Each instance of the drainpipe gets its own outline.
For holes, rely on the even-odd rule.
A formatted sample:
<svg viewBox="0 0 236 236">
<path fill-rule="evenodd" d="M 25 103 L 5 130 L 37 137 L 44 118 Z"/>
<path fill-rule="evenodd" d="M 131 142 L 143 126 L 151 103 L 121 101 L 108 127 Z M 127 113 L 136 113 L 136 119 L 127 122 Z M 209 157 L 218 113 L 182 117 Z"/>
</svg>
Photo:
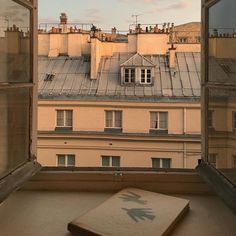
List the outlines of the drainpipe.
<svg viewBox="0 0 236 236">
<path fill-rule="evenodd" d="M 184 141 L 184 146 L 183 159 L 183 168 L 187 168 L 187 145 Z"/>
</svg>

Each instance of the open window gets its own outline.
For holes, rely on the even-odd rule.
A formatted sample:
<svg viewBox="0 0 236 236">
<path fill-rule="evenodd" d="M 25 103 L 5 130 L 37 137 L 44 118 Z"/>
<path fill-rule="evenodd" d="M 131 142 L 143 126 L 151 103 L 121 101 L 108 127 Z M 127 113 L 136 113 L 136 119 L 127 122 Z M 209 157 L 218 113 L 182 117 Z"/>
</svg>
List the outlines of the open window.
<svg viewBox="0 0 236 236">
<path fill-rule="evenodd" d="M 202 16 L 203 32 L 202 57 L 202 131 L 202 162 L 197 168 L 199 171 L 215 190 L 236 213 L 236 201 L 235 203 L 236 192 L 235 188 L 236 184 L 236 172 L 233 165 L 232 156 L 236 155 L 236 141 L 234 132 L 235 122 L 236 96 L 236 75 L 235 71 L 236 63 L 236 41 L 235 32 L 236 22 L 235 18 L 236 4 L 235 0 L 203 0 Z M 214 123 L 214 129 L 211 128 Z"/>
<path fill-rule="evenodd" d="M 0 193 L 0 201 L 4 200 L 10 192 L 16 189 L 29 178 L 40 169 L 40 165 L 36 161 L 36 111 L 37 89 L 35 85 L 37 76 L 37 50 L 36 46 L 37 40 L 37 8 L 36 1 L 16 0 L 3 0 L 1 3 L 0 17 L 4 18 L 4 26 L 0 28 L 0 115 Z"/>
</svg>

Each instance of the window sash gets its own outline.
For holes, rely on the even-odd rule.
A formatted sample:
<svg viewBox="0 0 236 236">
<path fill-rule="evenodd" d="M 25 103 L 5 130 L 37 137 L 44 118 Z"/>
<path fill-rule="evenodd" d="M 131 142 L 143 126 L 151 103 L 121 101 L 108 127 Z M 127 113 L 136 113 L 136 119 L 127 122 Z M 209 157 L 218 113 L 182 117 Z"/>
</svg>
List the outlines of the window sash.
<svg viewBox="0 0 236 236">
<path fill-rule="evenodd" d="M 75 165 L 75 155 L 67 155 L 67 166 L 70 167 L 74 167 Z"/>
<path fill-rule="evenodd" d="M 152 158 L 152 168 L 171 168 L 171 159 L 169 158 Z"/>
<path fill-rule="evenodd" d="M 168 128 L 168 113 L 166 112 L 150 112 L 150 128 L 152 129 L 163 130 L 167 130 Z"/>
<path fill-rule="evenodd" d="M 125 76 L 124 82 L 127 83 L 134 83 L 135 81 L 135 69 L 133 68 L 127 68 L 123 70 L 125 71 L 124 74 L 125 75 L 124 78 Z"/>
<path fill-rule="evenodd" d="M 151 69 L 141 69 L 141 78 L 140 83 L 143 84 L 150 84 L 152 81 L 151 77 L 152 77 L 151 73 Z"/>
<path fill-rule="evenodd" d="M 118 156 L 112 156 L 111 158 L 112 160 L 112 164 L 111 162 L 112 167 L 120 167 L 120 157 Z"/>
<path fill-rule="evenodd" d="M 71 110 L 57 110 L 57 127 L 72 127 L 73 123 L 73 111 Z"/>
<path fill-rule="evenodd" d="M 102 167 L 109 167 L 110 165 L 110 157 L 108 156 L 102 156 Z"/>
<path fill-rule="evenodd" d="M 105 124 L 106 128 L 122 128 L 122 112 L 120 111 L 105 111 Z"/>
<path fill-rule="evenodd" d="M 58 166 L 61 167 L 65 167 L 66 165 L 66 159 L 65 155 L 59 154 L 57 156 Z"/>
</svg>

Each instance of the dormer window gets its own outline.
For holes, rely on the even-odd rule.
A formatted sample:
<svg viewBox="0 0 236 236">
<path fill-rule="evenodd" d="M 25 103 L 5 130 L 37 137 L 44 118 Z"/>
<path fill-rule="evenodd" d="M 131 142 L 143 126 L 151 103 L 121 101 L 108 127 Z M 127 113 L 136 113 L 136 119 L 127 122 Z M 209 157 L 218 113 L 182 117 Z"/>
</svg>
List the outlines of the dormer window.
<svg viewBox="0 0 236 236">
<path fill-rule="evenodd" d="M 140 83 L 143 84 L 151 84 L 152 82 L 152 76 L 151 69 L 141 69 L 141 78 Z"/>
<path fill-rule="evenodd" d="M 125 68 L 124 71 L 124 83 L 134 83 L 135 81 L 135 68 Z"/>
<path fill-rule="evenodd" d="M 137 53 L 120 65 L 121 67 L 121 84 L 124 85 L 132 84 L 139 85 L 150 85 L 153 83 L 155 64 L 150 60 L 143 56 L 138 53 Z"/>
</svg>

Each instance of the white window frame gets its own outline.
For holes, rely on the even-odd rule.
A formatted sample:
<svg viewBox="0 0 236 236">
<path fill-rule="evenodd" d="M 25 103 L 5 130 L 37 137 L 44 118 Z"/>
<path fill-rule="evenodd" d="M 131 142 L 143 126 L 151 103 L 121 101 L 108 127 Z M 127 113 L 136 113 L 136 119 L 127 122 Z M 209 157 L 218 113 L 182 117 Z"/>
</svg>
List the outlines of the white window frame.
<svg viewBox="0 0 236 236">
<path fill-rule="evenodd" d="M 123 112 L 120 110 L 105 110 L 105 128 L 112 129 L 122 129 L 123 121 Z M 119 126 L 120 127 L 116 126 L 116 117 L 115 113 L 118 112 L 119 112 L 121 116 L 121 122 L 120 120 L 121 125 Z M 111 126 L 107 126 L 107 116 L 108 112 L 111 112 L 112 114 L 112 124 Z"/>
<path fill-rule="evenodd" d="M 150 130 L 167 130 L 168 132 L 168 112 L 166 111 L 150 111 Z M 160 115 L 161 113 L 165 113 L 166 115 L 166 128 L 161 128 L 160 125 Z M 153 113 L 157 114 L 158 119 L 157 120 L 157 128 L 153 128 L 152 125 L 152 121 L 153 123 L 152 118 L 152 114 L 155 114 Z"/>
<path fill-rule="evenodd" d="M 58 154 L 56 155 L 57 159 L 56 157 L 57 163 L 57 167 L 76 167 L 76 155 L 74 154 Z M 69 165 L 68 162 L 69 156 L 73 156 L 75 161 L 75 165 Z M 65 160 L 65 165 L 60 165 L 59 162 L 59 156 L 64 156 Z"/>
<path fill-rule="evenodd" d="M 123 71 L 124 75 L 124 83 L 127 84 L 134 84 L 136 80 L 136 69 L 135 68 L 131 68 L 125 67 L 127 68 L 123 68 L 124 72 Z M 126 82 L 126 70 L 128 70 L 128 82 Z M 132 77 L 132 71 L 134 71 L 134 77 L 133 79 Z M 132 82 L 132 78 L 133 80 Z"/>
<path fill-rule="evenodd" d="M 65 127 L 72 128 L 73 126 L 73 110 L 71 109 L 57 109 L 56 112 L 56 127 Z M 58 112 L 63 112 L 63 124 L 62 126 L 58 124 Z M 67 125 L 67 112 L 71 112 L 71 125 Z"/>
<path fill-rule="evenodd" d="M 120 167 L 121 165 L 121 157 L 120 156 L 116 156 L 102 155 L 101 158 L 101 167 Z M 103 157 L 109 158 L 109 166 L 103 166 Z M 119 158 L 119 166 L 114 166 L 112 165 L 113 161 L 113 158 Z"/>
<path fill-rule="evenodd" d="M 140 84 L 149 84 L 147 85 L 152 84 L 152 79 L 153 81 L 152 76 L 152 68 L 140 68 Z M 144 82 L 141 80 L 143 79 L 142 76 L 144 70 Z M 150 71 L 150 78 L 148 78 L 148 73 L 149 75 L 148 71 Z M 146 80 L 150 79 L 150 82 L 149 82 Z"/>
<path fill-rule="evenodd" d="M 151 160 L 152 164 L 152 168 L 156 168 L 154 167 L 153 166 L 153 161 L 156 160 L 160 160 L 160 167 L 158 168 L 166 168 L 164 167 L 163 166 L 163 161 L 165 160 L 169 160 L 170 162 L 170 167 L 168 168 L 172 168 L 172 159 L 170 158 L 166 158 L 152 157 Z"/>
</svg>

